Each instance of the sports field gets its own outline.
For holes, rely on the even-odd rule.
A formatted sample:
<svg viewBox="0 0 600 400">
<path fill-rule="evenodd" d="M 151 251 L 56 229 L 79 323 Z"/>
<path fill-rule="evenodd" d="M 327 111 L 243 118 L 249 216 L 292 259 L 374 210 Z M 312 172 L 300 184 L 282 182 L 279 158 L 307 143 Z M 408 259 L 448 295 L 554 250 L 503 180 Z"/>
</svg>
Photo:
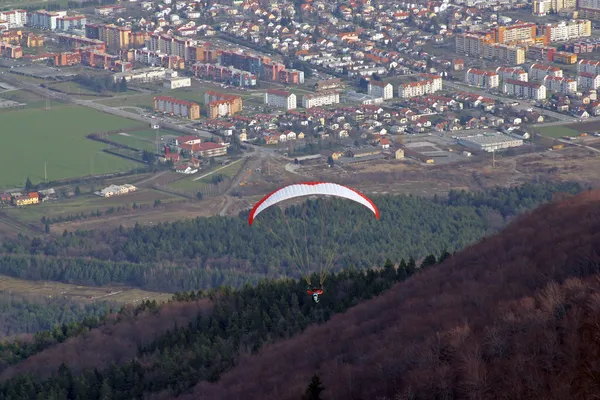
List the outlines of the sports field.
<svg viewBox="0 0 600 400">
<path fill-rule="evenodd" d="M 51 110 L 46 111 L 39 108 L 33 108 L 3 112 L 1 118 L 2 157 L 0 157 L 0 188 L 22 188 L 28 176 L 34 183 L 43 181 L 45 163 L 48 181 L 83 176 L 91 174 L 102 174 L 133 169 L 136 163 L 101 152 L 105 145 L 85 138 L 88 133 L 130 128 L 141 125 L 139 122 L 103 113 L 89 108 L 70 105 L 53 105 Z"/>
<path fill-rule="evenodd" d="M 546 137 L 553 138 L 560 138 L 564 136 L 577 136 L 581 133 L 576 130 L 570 128 L 566 126 L 552 126 L 542 127 L 544 126 L 536 128 L 540 134 Z"/>
</svg>

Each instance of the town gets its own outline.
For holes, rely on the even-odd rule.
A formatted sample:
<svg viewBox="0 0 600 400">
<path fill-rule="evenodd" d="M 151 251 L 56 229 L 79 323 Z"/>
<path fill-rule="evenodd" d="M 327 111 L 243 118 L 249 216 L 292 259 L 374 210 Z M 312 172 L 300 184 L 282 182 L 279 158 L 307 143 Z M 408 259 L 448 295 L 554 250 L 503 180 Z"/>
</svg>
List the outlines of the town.
<svg viewBox="0 0 600 400">
<path fill-rule="evenodd" d="M 275 178 L 338 177 L 374 170 L 389 173 L 408 166 L 424 172 L 439 165 L 451 169 L 478 162 L 494 167 L 514 156 L 536 153 L 560 159 L 597 155 L 600 150 L 600 59 L 600 41 L 594 33 L 600 10 L 599 1 L 538 0 L 527 2 L 430 1 L 417 3 L 389 3 L 369 0 L 285 2 L 242 1 L 210 3 L 166 0 L 121 2 L 101 5 L 84 1 L 70 2 L 66 10 L 53 3 L 0 11 L 0 103 L 4 114 L 52 109 L 68 103 L 71 109 L 106 113 L 136 126 L 102 126 L 89 126 L 82 140 L 95 143 L 104 158 L 101 168 L 93 154 L 86 172 L 51 175 L 56 169 L 52 161 L 42 160 L 44 175 L 25 173 L 18 180 L 38 177 L 30 192 L 7 178 L 1 203 L 18 208 L 72 198 L 76 187 L 89 187 L 89 196 L 143 199 L 148 190 L 175 198 L 153 197 L 152 205 L 219 197 L 228 199 L 220 212 L 227 212 L 232 195 L 250 195 L 272 185 Z M 93 186 L 85 180 L 91 177 L 101 178 Z M 561 149 L 565 156 L 543 154 Z M 114 168 L 117 157 L 125 166 Z M 91 207 L 101 207 L 97 198 Z"/>
</svg>

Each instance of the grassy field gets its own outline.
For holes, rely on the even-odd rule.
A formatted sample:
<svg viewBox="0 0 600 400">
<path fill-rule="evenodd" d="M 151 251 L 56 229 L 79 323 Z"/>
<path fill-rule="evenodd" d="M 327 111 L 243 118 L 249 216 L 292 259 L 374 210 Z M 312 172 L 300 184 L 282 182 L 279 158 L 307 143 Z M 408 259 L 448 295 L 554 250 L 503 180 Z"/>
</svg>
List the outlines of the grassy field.
<svg viewBox="0 0 600 400">
<path fill-rule="evenodd" d="M 0 275 L 0 292 L 9 292 L 14 294 L 56 297 L 61 296 L 69 298 L 73 300 L 86 302 L 101 301 L 110 301 L 122 304 L 137 302 L 144 300 L 155 300 L 158 302 L 167 302 L 173 295 L 166 293 L 151 292 L 124 286 L 108 286 L 102 287 L 84 286 L 48 281 L 33 281 L 14 278 L 2 275 Z"/>
<path fill-rule="evenodd" d="M 110 135 L 109 140 L 113 141 L 120 144 L 126 145 L 139 150 L 144 150 L 152 152 L 156 152 L 156 145 L 151 141 L 126 133 L 128 134 L 123 135 L 119 134 Z"/>
<path fill-rule="evenodd" d="M 559 138 L 565 136 L 577 136 L 581 133 L 576 130 L 569 128 L 565 126 L 553 126 L 543 127 L 544 126 L 537 128 L 540 134 L 546 137 L 553 138 Z"/>
<path fill-rule="evenodd" d="M 140 125 L 139 123 L 125 118 L 114 116 L 84 107 L 55 104 L 51 110 L 31 109 L 16 110 L 1 113 L 3 153 L 0 159 L 0 188 L 11 188 L 23 186 L 28 176 L 35 183 L 44 180 L 44 164 L 46 163 L 48 181 L 89 175 L 93 167 L 93 174 L 102 174 L 133 169 L 136 163 L 101 152 L 105 145 L 85 138 L 87 134 L 95 132 L 129 128 Z"/>
<path fill-rule="evenodd" d="M 233 178 L 239 171 L 243 164 L 243 161 L 235 162 L 215 172 L 210 175 L 198 180 L 193 180 L 201 176 L 210 173 L 211 170 L 200 171 L 194 175 L 183 178 L 168 185 L 171 188 L 188 192 L 196 192 L 209 185 L 210 185 L 214 176 L 221 175 L 228 178 Z M 212 171 L 222 167 L 220 166 L 216 166 Z"/>
<path fill-rule="evenodd" d="M 15 101 L 26 104 L 26 108 L 43 108 L 45 105 L 45 99 L 36 94 L 27 91 L 21 90 L 16 90 L 8 92 L 0 93 L 0 98 Z M 7 113 L 15 110 L 7 109 L 0 109 L 0 115 Z"/>
<path fill-rule="evenodd" d="M 107 198 L 100 197 L 95 195 L 84 195 L 61 201 L 42 204 L 19 208 L 8 208 L 4 210 L 9 216 L 24 222 L 33 223 L 38 223 L 43 216 L 50 217 L 65 217 L 82 213 L 88 215 L 96 210 L 105 211 L 111 207 L 117 207 L 123 205 L 131 206 L 134 202 L 138 205 L 153 205 L 155 200 L 159 200 L 164 203 L 181 200 L 181 198 L 176 196 L 150 189 L 139 189 L 137 192 L 129 194 Z M 101 188 L 94 188 L 98 190 Z"/>
</svg>

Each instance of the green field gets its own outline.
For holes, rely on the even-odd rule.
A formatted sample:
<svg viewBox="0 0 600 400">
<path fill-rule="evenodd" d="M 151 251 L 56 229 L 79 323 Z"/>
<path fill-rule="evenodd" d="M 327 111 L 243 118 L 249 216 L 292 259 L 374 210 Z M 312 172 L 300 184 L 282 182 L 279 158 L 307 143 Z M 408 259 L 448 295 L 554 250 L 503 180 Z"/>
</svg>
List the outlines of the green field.
<svg viewBox="0 0 600 400">
<path fill-rule="evenodd" d="M 87 139 L 86 135 L 93 132 L 132 128 L 140 123 L 125 118 L 114 116 L 84 107 L 54 104 L 51 110 L 35 109 L 12 110 L 0 113 L 3 154 L 0 158 L 0 188 L 11 188 L 22 187 L 29 176 L 33 183 L 44 181 L 44 165 L 46 164 L 47 177 L 49 181 L 88 175 L 93 171 L 94 175 L 134 169 L 135 163 L 118 157 L 107 154 L 101 151 L 106 145 Z"/>
<path fill-rule="evenodd" d="M 109 140 L 121 144 L 140 150 L 144 150 L 152 152 L 156 152 L 156 146 L 153 142 L 137 137 L 133 135 L 127 134 L 128 136 L 116 134 L 110 135 Z"/>
<path fill-rule="evenodd" d="M 580 132 L 573 129 L 562 126 L 553 126 L 543 127 L 544 126 L 537 128 L 540 134 L 546 137 L 553 138 L 559 138 L 565 136 L 579 136 Z"/>
</svg>

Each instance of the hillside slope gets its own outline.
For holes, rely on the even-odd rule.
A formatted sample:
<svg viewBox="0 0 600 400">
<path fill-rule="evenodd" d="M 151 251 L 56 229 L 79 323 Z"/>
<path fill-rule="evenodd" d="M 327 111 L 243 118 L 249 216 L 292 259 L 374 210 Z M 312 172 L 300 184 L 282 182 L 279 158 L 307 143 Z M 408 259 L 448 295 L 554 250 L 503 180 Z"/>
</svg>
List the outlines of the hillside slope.
<svg viewBox="0 0 600 400">
<path fill-rule="evenodd" d="M 57 371 L 61 363 L 65 363 L 76 372 L 89 368 L 104 368 L 112 362 L 118 364 L 125 363 L 136 357 L 139 345 L 144 345 L 150 342 L 158 336 L 174 326 L 184 326 L 197 317 L 199 313 L 209 313 L 212 308 L 212 302 L 207 299 L 189 302 L 175 302 L 164 305 L 157 313 L 149 312 L 138 315 L 123 315 L 118 318 L 115 314 L 102 326 L 84 334 L 73 337 L 64 342 L 51 347 L 13 366 L 9 367 L 0 374 L 0 382 L 23 373 L 30 373 L 37 376 L 45 377 Z"/>
<path fill-rule="evenodd" d="M 462 251 L 435 268 L 429 269 L 394 287 L 375 299 L 364 302 L 320 326 L 311 326 L 299 336 L 264 347 L 256 355 L 244 357 L 215 384 L 204 382 L 195 387 L 194 393 L 178 399 L 299 399 L 316 371 L 325 385 L 324 399 L 459 399 L 542 399 L 591 398 L 591 393 L 600 392 L 600 367 L 596 361 L 600 356 L 600 192 L 595 191 L 544 206 L 515 220 L 502 232 Z"/>
</svg>

